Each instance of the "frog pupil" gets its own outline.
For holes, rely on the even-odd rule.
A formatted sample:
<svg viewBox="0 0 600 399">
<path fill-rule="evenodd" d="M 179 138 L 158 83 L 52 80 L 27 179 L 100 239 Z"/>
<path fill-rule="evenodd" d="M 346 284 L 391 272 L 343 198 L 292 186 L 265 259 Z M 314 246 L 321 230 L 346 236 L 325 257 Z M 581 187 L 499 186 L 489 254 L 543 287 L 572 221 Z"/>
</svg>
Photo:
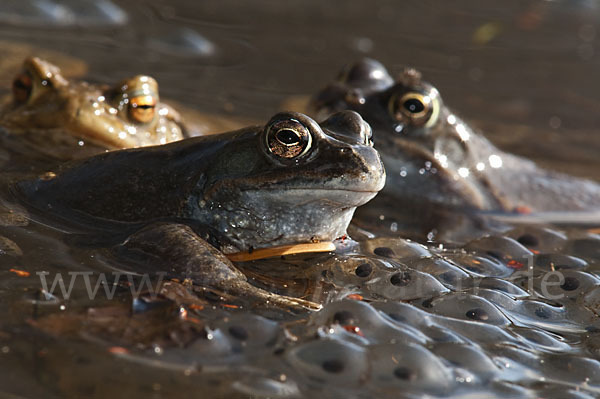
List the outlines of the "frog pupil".
<svg viewBox="0 0 600 399">
<path fill-rule="evenodd" d="M 298 134 L 294 131 L 290 129 L 282 129 L 277 132 L 276 136 L 277 140 L 286 145 L 291 145 L 298 144 L 300 141 Z"/>
<path fill-rule="evenodd" d="M 134 104 L 134 107 L 139 109 L 146 110 L 154 108 L 154 106 L 152 105 L 143 104 L 141 105 Z"/>
<path fill-rule="evenodd" d="M 405 101 L 403 105 L 405 109 L 412 113 L 416 114 L 424 111 L 425 108 L 422 102 L 417 99 L 412 98 L 414 99 L 409 99 Z"/>
</svg>

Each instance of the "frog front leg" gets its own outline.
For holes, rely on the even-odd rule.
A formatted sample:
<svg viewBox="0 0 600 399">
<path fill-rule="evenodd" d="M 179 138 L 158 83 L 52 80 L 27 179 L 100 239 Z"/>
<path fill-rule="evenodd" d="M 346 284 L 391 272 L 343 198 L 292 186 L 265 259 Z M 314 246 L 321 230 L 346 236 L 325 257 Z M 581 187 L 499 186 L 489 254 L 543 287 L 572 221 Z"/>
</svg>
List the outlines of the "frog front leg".
<svg viewBox="0 0 600 399">
<path fill-rule="evenodd" d="M 120 247 L 130 251 L 141 253 L 158 261 L 164 271 L 173 276 L 190 280 L 195 284 L 227 293 L 236 296 L 253 298 L 274 306 L 298 310 L 319 310 L 322 305 L 309 301 L 275 294 L 251 285 L 244 274 L 235 267 L 225 255 L 201 238 L 188 225 L 169 223 L 162 223 L 148 226 L 131 235 Z"/>
</svg>

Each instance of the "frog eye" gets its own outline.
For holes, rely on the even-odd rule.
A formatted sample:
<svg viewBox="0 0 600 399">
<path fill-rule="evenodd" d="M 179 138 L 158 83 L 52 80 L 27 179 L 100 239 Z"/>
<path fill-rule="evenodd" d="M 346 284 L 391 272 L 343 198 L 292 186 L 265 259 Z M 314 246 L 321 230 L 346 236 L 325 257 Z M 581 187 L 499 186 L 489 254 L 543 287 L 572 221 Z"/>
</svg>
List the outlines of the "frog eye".
<svg viewBox="0 0 600 399">
<path fill-rule="evenodd" d="M 156 110 L 156 100 L 153 96 L 149 95 L 140 96 L 134 97 L 129 100 L 129 114 L 132 119 L 137 122 L 142 123 L 146 123 L 150 122 L 154 119 Z"/>
<path fill-rule="evenodd" d="M 308 128 L 298 121 L 294 119 L 289 119 L 275 122 L 267 129 L 266 140 L 267 147 L 272 154 L 282 158 L 290 159 L 299 157 L 307 153 L 311 146 L 312 142 L 312 136 Z"/>
<path fill-rule="evenodd" d="M 390 113 L 399 121 L 406 121 L 413 125 L 420 126 L 426 124 L 429 120 L 434 112 L 434 103 L 430 96 L 415 92 L 404 93 L 402 96 L 393 96 L 390 102 Z"/>
<path fill-rule="evenodd" d="M 12 87 L 13 96 L 16 103 L 22 104 L 27 102 L 30 97 L 32 92 L 32 88 L 33 84 L 31 76 L 27 72 L 22 72 L 13 80 Z"/>
</svg>

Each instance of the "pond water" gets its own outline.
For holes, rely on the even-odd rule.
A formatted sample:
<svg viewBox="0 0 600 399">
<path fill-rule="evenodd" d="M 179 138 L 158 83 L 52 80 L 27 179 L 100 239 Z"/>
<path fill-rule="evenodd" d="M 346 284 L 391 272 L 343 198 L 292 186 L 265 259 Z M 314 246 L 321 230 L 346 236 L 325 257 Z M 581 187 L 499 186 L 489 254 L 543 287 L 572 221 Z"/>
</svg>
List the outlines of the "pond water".
<svg viewBox="0 0 600 399">
<path fill-rule="evenodd" d="M 157 303 L 131 299 L 131 282 L 118 285 L 113 299 L 87 297 L 84 277 L 88 272 L 114 274 L 121 266 L 105 251 L 77 245 L 60 231 L 35 223 L 25 226 L 2 227 L 0 234 L 19 244 L 21 254 L 0 246 L 0 396 L 10 398 L 112 398 L 227 397 L 253 398 L 340 397 L 408 397 L 590 398 L 600 396 L 600 320 L 597 316 L 599 299 L 600 236 L 583 229 L 523 226 L 499 236 L 484 237 L 461 247 L 423 245 L 393 237 L 364 238 L 350 253 L 255 261 L 240 265 L 256 284 L 325 304 L 319 313 L 293 314 L 237 301 L 199 299 L 183 307 L 166 299 Z M 3 0 L 0 6 L 0 40 L 16 55 L 0 60 L 2 94 L 6 94 L 25 54 L 40 54 L 91 82 L 114 82 L 142 72 L 159 80 L 161 97 L 202 113 L 265 123 L 289 97 L 310 95 L 331 81 L 343 65 L 365 56 L 376 58 L 397 74 L 407 65 L 419 69 L 439 90 L 448 106 L 505 151 L 529 157 L 546 168 L 600 181 L 600 95 L 599 0 L 559 1 L 329 1 L 277 2 L 155 0 L 151 1 Z M 43 294 L 39 272 L 48 272 L 48 282 L 57 273 L 77 277 L 69 301 Z M 547 290 L 544 281 L 558 270 L 562 279 Z"/>
</svg>

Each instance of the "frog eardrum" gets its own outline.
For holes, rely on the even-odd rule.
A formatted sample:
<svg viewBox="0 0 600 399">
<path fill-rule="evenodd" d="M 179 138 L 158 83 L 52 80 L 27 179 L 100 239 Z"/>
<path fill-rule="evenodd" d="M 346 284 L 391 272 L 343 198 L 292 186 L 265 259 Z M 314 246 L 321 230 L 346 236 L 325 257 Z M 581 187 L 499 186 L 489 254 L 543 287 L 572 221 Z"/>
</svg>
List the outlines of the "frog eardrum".
<svg viewBox="0 0 600 399">
<path fill-rule="evenodd" d="M 312 135 L 308 127 L 307 127 L 300 122 L 294 119 L 287 119 L 285 120 L 275 120 L 268 124 L 266 131 L 266 144 L 269 152 L 280 158 L 289 159 L 298 158 L 308 153 L 311 148 L 312 142 Z"/>
</svg>

